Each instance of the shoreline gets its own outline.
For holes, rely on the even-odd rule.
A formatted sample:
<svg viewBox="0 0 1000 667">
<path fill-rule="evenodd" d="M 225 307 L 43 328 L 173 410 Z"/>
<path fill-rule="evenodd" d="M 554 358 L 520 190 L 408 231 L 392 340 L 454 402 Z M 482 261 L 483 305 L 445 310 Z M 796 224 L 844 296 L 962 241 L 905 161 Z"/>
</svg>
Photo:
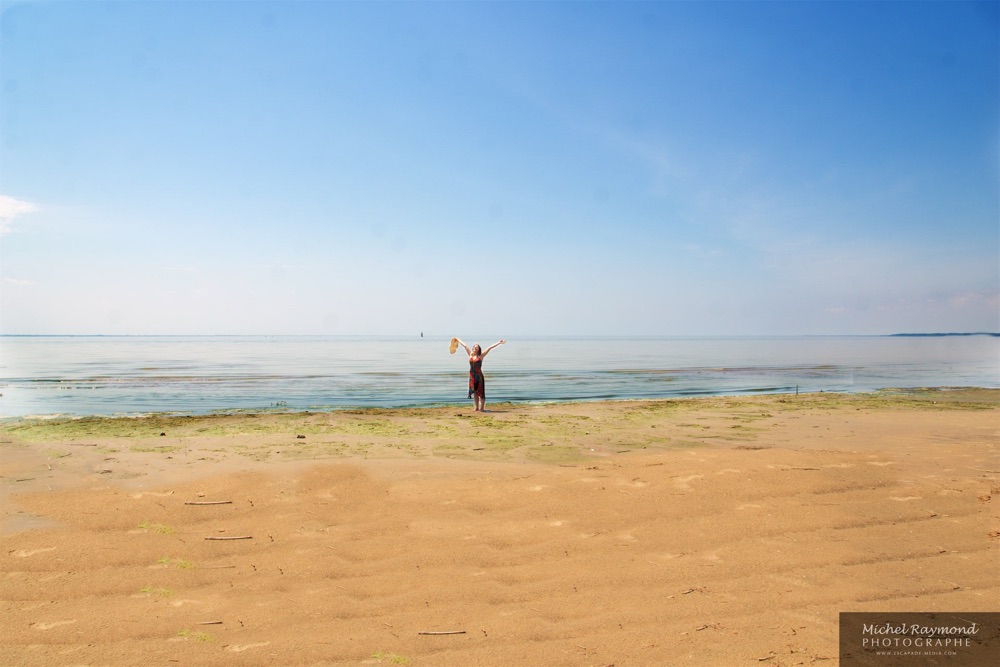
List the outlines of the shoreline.
<svg viewBox="0 0 1000 667">
<path fill-rule="evenodd" d="M 0 630 L 0 663 L 22 665 L 171 663 L 213 665 L 503 665 L 806 664 L 836 660 L 839 611 L 994 611 L 1000 588 L 994 570 L 1000 543 L 1000 390 L 939 389 L 855 394 L 767 395 L 642 401 L 491 405 L 484 415 L 466 407 L 342 410 L 318 413 L 74 419 L 0 424 L 2 535 L 0 608 L 9 621 Z"/>
<path fill-rule="evenodd" d="M 469 404 L 468 399 L 455 402 L 382 406 L 378 405 L 350 404 L 309 408 L 281 406 L 214 409 L 206 412 L 176 411 L 159 411 L 116 413 L 50 413 L 0 416 L 0 431 L 6 426 L 35 421 L 111 420 L 122 419 L 201 418 L 298 414 L 311 415 L 363 411 L 397 411 L 465 409 Z M 505 409 L 524 407 L 558 405 L 648 402 L 691 401 L 714 399 L 732 399 L 762 397 L 837 396 L 890 396 L 909 395 L 916 398 L 936 392 L 942 394 L 957 392 L 966 394 L 994 392 L 1000 396 L 1000 387 L 944 385 L 912 387 L 887 387 L 875 390 L 847 391 L 782 391 L 766 390 L 734 392 L 702 392 L 666 396 L 644 397 L 548 399 L 542 400 L 498 401 L 487 403 L 490 408 Z"/>
</svg>

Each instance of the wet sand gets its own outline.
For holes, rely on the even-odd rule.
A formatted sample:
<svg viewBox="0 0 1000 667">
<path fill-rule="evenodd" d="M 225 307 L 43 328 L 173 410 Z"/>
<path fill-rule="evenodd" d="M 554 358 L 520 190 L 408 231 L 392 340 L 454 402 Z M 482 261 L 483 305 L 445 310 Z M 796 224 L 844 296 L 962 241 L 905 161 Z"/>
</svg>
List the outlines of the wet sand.
<svg viewBox="0 0 1000 667">
<path fill-rule="evenodd" d="M 1000 592 L 1000 391 L 974 390 L 494 406 L 484 415 L 465 408 L 196 417 L 7 422 L 1 430 L 0 665 L 748 665 L 837 665 L 839 611 L 996 611 Z"/>
</svg>

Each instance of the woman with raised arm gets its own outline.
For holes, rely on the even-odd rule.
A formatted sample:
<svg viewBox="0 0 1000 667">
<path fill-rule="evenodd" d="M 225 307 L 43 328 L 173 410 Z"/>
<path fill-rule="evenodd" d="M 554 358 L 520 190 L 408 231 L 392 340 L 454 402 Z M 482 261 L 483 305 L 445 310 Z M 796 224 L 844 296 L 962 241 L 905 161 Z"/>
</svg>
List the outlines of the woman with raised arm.
<svg viewBox="0 0 1000 667">
<path fill-rule="evenodd" d="M 458 338 L 452 338 L 451 350 L 453 354 L 458 345 L 461 345 L 466 351 L 469 356 L 470 369 L 469 382 L 469 398 L 473 398 L 476 411 L 483 411 L 485 407 L 485 380 L 482 370 L 482 361 L 490 351 L 500 345 L 505 344 L 506 340 L 502 339 L 484 350 L 477 343 L 471 348 Z"/>
</svg>

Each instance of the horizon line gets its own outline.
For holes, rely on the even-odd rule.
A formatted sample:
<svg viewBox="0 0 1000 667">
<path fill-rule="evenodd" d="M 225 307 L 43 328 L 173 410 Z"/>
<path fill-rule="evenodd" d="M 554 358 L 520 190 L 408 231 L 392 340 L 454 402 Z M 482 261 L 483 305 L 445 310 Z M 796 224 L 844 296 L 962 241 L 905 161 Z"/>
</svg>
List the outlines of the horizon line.
<svg viewBox="0 0 1000 667">
<path fill-rule="evenodd" d="M 678 338 L 763 338 L 802 337 L 948 337 L 979 336 L 1000 337 L 1000 332 L 982 331 L 967 332 L 905 332 L 883 333 L 782 333 L 706 334 L 657 334 L 629 333 L 619 334 L 597 333 L 578 334 L 562 333 L 516 333 L 513 338 L 612 338 L 635 339 Z M 218 333 L 0 333 L 0 338 L 54 338 L 58 337 L 99 338 L 275 338 L 318 338 L 323 337 L 338 338 L 448 338 L 448 334 L 419 332 L 415 334 L 391 333 Z"/>
</svg>

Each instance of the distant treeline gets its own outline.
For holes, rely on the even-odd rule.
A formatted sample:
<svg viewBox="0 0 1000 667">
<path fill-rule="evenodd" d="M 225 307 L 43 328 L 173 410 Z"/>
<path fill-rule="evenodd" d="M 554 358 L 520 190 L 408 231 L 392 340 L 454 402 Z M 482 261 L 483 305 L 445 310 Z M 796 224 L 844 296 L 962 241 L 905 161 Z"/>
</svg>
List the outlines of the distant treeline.
<svg viewBox="0 0 1000 667">
<path fill-rule="evenodd" d="M 904 333 L 890 334 L 895 337 L 941 337 L 964 336 L 985 336 L 1000 337 L 1000 333 L 986 332 L 958 332 L 954 333 Z"/>
</svg>

